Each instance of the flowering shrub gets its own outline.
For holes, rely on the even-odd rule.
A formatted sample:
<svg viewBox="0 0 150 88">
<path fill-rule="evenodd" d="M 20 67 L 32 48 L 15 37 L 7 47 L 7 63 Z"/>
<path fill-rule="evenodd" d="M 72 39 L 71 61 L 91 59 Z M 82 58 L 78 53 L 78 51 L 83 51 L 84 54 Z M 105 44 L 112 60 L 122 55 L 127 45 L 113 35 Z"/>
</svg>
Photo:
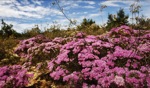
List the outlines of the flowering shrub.
<svg viewBox="0 0 150 88">
<path fill-rule="evenodd" d="M 53 60 L 49 62 L 48 67 L 51 72 L 50 73 L 50 77 L 51 77 L 55 80 L 61 80 L 62 82 L 66 82 L 72 85 L 72 87 L 79 86 L 85 88 L 91 87 L 92 88 L 98 88 L 102 87 L 106 88 L 115 86 L 120 87 L 132 87 L 136 88 L 143 87 L 150 87 L 149 84 L 150 72 L 149 63 L 145 63 L 149 61 L 149 57 L 150 51 L 150 46 L 149 42 L 150 38 L 149 36 L 147 36 L 150 32 L 148 32 L 144 33 L 137 37 L 138 31 L 132 29 L 127 26 L 122 26 L 117 28 L 113 28 L 109 33 L 103 36 L 94 36 L 90 35 L 86 37 L 84 33 L 78 33 L 76 39 L 75 39 L 65 44 L 60 48 L 60 52 L 58 56 Z"/>
<path fill-rule="evenodd" d="M 30 61 L 37 63 L 37 62 L 41 62 L 47 60 L 48 60 L 54 57 L 59 53 L 59 49 L 61 46 L 63 44 L 71 38 L 62 38 L 58 37 L 52 40 L 51 40 L 47 38 L 42 35 L 39 35 L 37 36 L 26 40 L 20 41 L 19 46 L 15 49 L 15 53 L 22 57 L 23 58 L 25 58 Z"/>
<path fill-rule="evenodd" d="M 15 49 L 15 53 L 24 58 L 32 59 L 30 58 L 32 58 L 30 54 L 28 49 L 32 48 L 32 50 L 37 49 L 41 43 L 51 41 L 49 40 L 43 36 L 41 35 L 34 37 L 29 39 L 20 41 L 19 46 Z"/>
<path fill-rule="evenodd" d="M 28 78 L 32 77 L 32 74 L 28 74 L 26 69 L 24 68 L 20 65 L 14 65 L 12 66 L 6 66 L 0 67 L 0 88 L 10 88 L 11 87 L 16 88 L 20 88 L 25 87 L 28 83 Z"/>
<path fill-rule="evenodd" d="M 107 34 L 95 36 L 91 35 L 87 35 L 83 33 L 82 32 L 77 34 L 74 38 L 56 38 L 52 40 L 45 41 L 46 38 L 37 37 L 39 38 L 34 37 L 27 40 L 22 41 L 16 50 L 17 54 L 24 57 L 25 58 L 32 59 L 36 58 L 36 60 L 46 60 L 43 58 L 46 58 L 50 61 L 48 62 L 49 76 L 55 81 L 57 81 L 65 83 L 70 87 L 75 87 L 79 88 L 81 87 L 86 88 L 90 87 L 91 88 L 98 88 L 121 87 L 126 88 L 130 87 L 139 88 L 150 87 L 149 80 L 150 82 L 150 31 L 140 31 L 129 28 L 131 27 L 126 26 L 122 25 L 124 26 L 114 28 L 109 32 Z"/>
<path fill-rule="evenodd" d="M 42 80 L 47 81 L 49 80 L 44 79 L 47 78 L 49 77 L 45 77 L 49 71 L 48 72 L 47 65 L 47 61 L 51 60 L 59 54 L 60 47 L 68 41 L 72 40 L 71 39 L 70 37 L 64 38 L 59 37 L 55 38 L 52 40 L 45 37 L 41 35 L 39 35 L 37 36 L 26 40 L 20 41 L 19 45 L 16 47 L 15 52 L 15 53 L 21 57 L 21 60 L 22 66 L 28 68 L 31 72 L 35 73 L 33 78 L 34 78 L 30 84 L 28 85 L 34 87 L 36 86 L 34 85 L 39 85 L 39 82 L 44 84 L 46 84 L 42 82 L 44 81 Z M 36 79 L 40 79 L 41 80 L 36 80 Z M 37 73 L 38 71 L 38 75 L 36 75 Z M 46 82 L 48 83 L 50 82 Z M 43 77 L 44 75 L 44 78 Z"/>
</svg>

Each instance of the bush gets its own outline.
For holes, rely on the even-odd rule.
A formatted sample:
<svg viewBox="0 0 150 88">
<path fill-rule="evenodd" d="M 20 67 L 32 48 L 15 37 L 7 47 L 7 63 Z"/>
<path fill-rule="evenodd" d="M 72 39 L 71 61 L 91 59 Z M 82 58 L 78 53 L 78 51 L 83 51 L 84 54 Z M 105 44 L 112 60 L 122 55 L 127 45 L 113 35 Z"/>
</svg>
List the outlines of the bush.
<svg viewBox="0 0 150 88">
<path fill-rule="evenodd" d="M 67 38 L 56 38 L 50 41 L 45 42 L 45 38 L 34 37 L 30 39 L 22 41 L 18 47 L 16 51 L 17 54 L 21 56 L 23 55 L 26 58 L 27 55 L 31 55 L 31 59 L 37 59 L 33 62 L 31 60 L 31 63 L 35 63 L 37 64 L 36 60 L 42 61 L 39 59 L 43 59 L 42 60 L 49 63 L 45 65 L 47 66 L 49 70 L 44 73 L 40 72 L 42 77 L 42 75 L 47 77 L 47 73 L 49 74 L 50 78 L 44 80 L 50 81 L 50 80 L 56 83 L 57 84 L 62 82 L 61 86 L 63 85 L 69 87 L 73 87 L 78 88 L 82 87 L 84 88 L 88 87 L 93 88 L 98 87 L 96 88 L 102 87 L 106 88 L 111 87 L 124 87 L 122 88 L 131 87 L 135 87 L 135 88 L 139 87 L 143 88 L 146 87 L 150 87 L 149 81 L 150 75 L 149 76 L 150 66 L 150 48 L 149 50 L 150 45 L 148 41 L 149 41 L 150 37 L 150 31 L 140 31 L 129 28 L 131 27 L 125 26 L 124 25 L 119 27 L 111 29 L 111 31 L 105 34 L 101 35 L 94 36 L 92 35 L 86 35 L 86 34 L 82 32 L 78 33 L 75 37 Z M 38 59 L 34 57 L 38 55 L 41 57 Z M 44 52 L 43 54 L 39 54 L 39 52 Z M 45 59 L 44 60 L 45 56 L 50 59 Z M 46 54 L 48 50 L 48 55 L 44 55 Z M 48 69 L 45 67 L 41 69 Z M 31 50 L 33 52 L 28 52 Z M 47 50 L 46 52 L 43 50 Z M 36 42 L 39 41 L 40 39 L 40 42 Z M 58 52 L 53 52 L 56 51 Z M 52 55 L 53 57 L 50 56 Z"/>
<path fill-rule="evenodd" d="M 15 55 L 13 49 L 19 42 L 19 40 L 13 38 L 10 38 L 6 39 L 2 40 L 4 39 L 0 39 L 0 43 L 1 41 L 0 46 L 0 58 L 1 62 L 0 60 L 0 66 L 3 65 L 11 65 L 19 63 L 20 59 L 19 57 Z"/>
<path fill-rule="evenodd" d="M 33 76 L 32 75 L 32 74 L 27 73 L 27 70 L 20 65 L 15 65 L 11 66 L 6 66 L 0 67 L 0 78 L 1 76 L 0 81 L 0 88 L 13 88 L 11 87 L 16 88 L 21 88 L 25 87 L 28 83 L 28 79 Z"/>
</svg>

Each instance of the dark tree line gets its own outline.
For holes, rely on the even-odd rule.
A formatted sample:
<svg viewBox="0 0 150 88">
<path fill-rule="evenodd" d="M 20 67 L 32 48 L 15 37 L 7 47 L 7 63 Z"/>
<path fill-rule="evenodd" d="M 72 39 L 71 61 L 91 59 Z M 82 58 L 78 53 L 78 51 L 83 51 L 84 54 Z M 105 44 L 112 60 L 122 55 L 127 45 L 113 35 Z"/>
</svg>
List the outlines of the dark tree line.
<svg viewBox="0 0 150 88">
<path fill-rule="evenodd" d="M 9 38 L 11 36 L 15 36 L 16 37 L 20 36 L 20 34 L 16 32 L 13 28 L 13 25 L 12 24 L 8 24 L 5 22 L 4 21 L 2 18 L 1 23 L 2 25 L 0 31 L 0 36 L 4 38 Z"/>
</svg>

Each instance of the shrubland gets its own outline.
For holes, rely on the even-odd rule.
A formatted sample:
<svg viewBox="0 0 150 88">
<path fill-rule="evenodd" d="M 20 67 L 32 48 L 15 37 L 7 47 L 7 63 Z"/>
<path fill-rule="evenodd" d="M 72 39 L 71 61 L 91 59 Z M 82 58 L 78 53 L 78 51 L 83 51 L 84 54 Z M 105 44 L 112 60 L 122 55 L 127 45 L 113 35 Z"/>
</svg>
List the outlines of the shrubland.
<svg viewBox="0 0 150 88">
<path fill-rule="evenodd" d="M 41 35 L 20 41 L 19 45 L 15 48 L 15 53 L 23 59 L 21 65 L 26 68 L 29 72 L 33 74 L 34 81 L 29 79 L 30 84 L 26 87 L 31 87 L 41 86 L 48 87 L 53 86 L 57 87 L 82 88 L 89 88 L 87 87 L 94 88 L 115 88 L 113 87 L 119 88 L 121 87 L 126 88 L 130 87 L 137 88 L 142 87 L 140 88 L 150 87 L 149 83 L 150 75 L 150 69 L 149 65 L 150 59 L 150 43 L 149 45 L 150 39 L 150 30 L 144 30 L 140 31 L 124 25 L 111 29 L 110 32 L 100 35 L 88 35 L 82 32 L 78 32 L 75 36 L 71 37 L 61 38 L 63 37 L 57 37 L 53 39 L 49 39 Z"/>
<path fill-rule="evenodd" d="M 2 19 L 3 26 L 0 32 L 1 36 L 0 37 L 0 88 L 63 88 L 150 88 L 150 34 L 149 19 L 141 17 L 137 19 L 137 24 L 131 24 L 127 22 L 128 17 L 123 11 L 123 9 L 120 9 L 116 17 L 109 14 L 108 19 L 107 25 L 102 27 L 98 25 L 91 19 L 83 19 L 83 22 L 74 28 L 69 28 L 66 30 L 61 30 L 59 27 L 55 26 L 48 28 L 44 31 L 41 31 L 38 26 L 35 27 L 30 30 L 27 30 L 23 33 L 17 33 L 12 27 L 14 26 L 6 24 Z"/>
</svg>

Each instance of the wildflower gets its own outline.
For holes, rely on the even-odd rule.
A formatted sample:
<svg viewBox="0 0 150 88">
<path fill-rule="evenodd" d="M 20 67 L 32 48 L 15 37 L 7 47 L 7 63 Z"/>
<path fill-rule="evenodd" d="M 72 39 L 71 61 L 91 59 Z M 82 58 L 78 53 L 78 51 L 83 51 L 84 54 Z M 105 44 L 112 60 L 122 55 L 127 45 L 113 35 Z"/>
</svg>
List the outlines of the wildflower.
<svg viewBox="0 0 150 88">
<path fill-rule="evenodd" d="M 124 78 L 120 76 L 115 76 L 114 81 L 118 86 L 123 86 L 125 83 Z"/>
</svg>

